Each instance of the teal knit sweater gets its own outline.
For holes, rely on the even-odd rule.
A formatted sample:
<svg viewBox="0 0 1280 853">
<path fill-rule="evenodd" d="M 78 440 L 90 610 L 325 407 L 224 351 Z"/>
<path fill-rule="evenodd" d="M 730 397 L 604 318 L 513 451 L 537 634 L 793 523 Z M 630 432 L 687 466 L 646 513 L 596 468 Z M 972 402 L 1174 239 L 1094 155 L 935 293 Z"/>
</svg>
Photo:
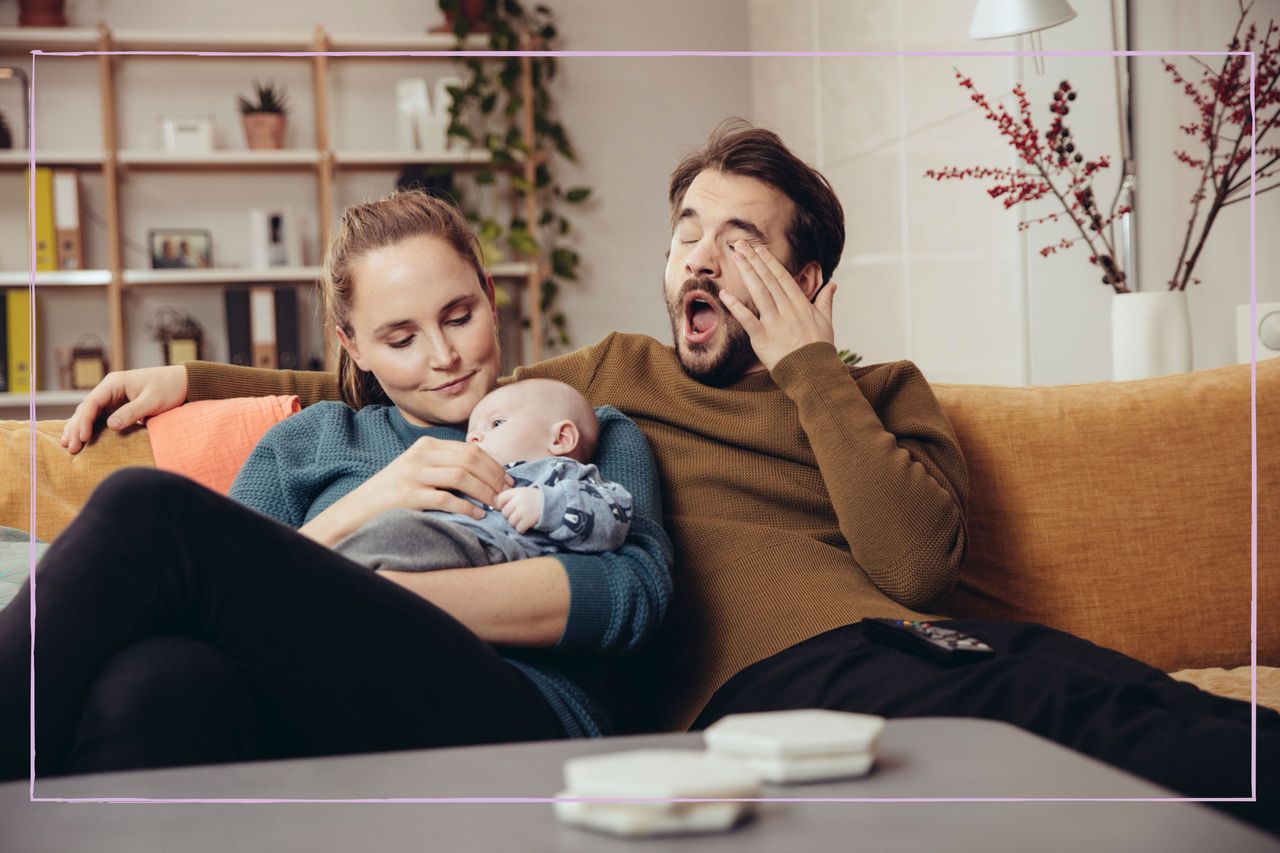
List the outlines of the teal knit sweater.
<svg viewBox="0 0 1280 853">
<path fill-rule="evenodd" d="M 663 527 L 655 464 L 648 445 L 638 428 L 616 409 L 607 406 L 596 409 L 601 426 L 596 463 L 603 477 L 621 484 L 634 496 L 634 516 L 626 543 L 619 551 L 600 554 L 556 554 L 566 571 L 570 590 L 570 608 L 564 632 L 553 649 L 501 649 L 503 656 L 531 679 L 558 715 L 570 737 L 607 735 L 612 729 L 601 698 L 602 652 L 631 652 L 651 636 L 663 618 L 671 592 L 672 547 Z M 339 402 L 318 403 L 274 426 L 256 446 L 232 485 L 231 498 L 297 529 L 390 463 L 421 436 L 463 441 L 464 431 L 451 427 L 421 427 L 408 423 L 394 406 L 371 405 L 356 411 Z"/>
</svg>

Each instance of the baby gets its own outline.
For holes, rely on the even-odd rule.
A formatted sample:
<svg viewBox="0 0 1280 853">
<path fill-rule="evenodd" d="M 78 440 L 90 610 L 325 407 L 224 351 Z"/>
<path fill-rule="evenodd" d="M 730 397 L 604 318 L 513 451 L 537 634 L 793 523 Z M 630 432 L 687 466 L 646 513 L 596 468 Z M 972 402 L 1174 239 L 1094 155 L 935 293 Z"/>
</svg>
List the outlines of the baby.
<svg viewBox="0 0 1280 853">
<path fill-rule="evenodd" d="M 588 401 L 572 387 L 553 380 L 531 379 L 500 387 L 482 398 L 473 411 L 468 424 L 467 441 L 478 445 L 506 467 L 516 485 L 500 493 L 482 519 L 440 511 L 399 509 L 380 514 L 334 546 L 336 551 L 370 568 L 409 571 L 487 565 L 563 551 L 598 552 L 618 549 L 626 539 L 632 513 L 632 497 L 622 486 L 602 479 L 592 460 L 598 435 L 598 421 Z"/>
</svg>

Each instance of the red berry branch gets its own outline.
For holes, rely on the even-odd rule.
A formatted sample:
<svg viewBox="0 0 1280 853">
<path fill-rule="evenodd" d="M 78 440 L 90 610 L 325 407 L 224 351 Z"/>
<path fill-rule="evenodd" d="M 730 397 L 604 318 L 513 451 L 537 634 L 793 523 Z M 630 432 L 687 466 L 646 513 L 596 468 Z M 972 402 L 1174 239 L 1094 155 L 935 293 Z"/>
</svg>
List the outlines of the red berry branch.
<svg viewBox="0 0 1280 853">
<path fill-rule="evenodd" d="M 1224 207 L 1248 199 L 1251 183 L 1251 137 L 1256 119 L 1258 129 L 1253 141 L 1259 162 L 1256 174 L 1257 195 L 1278 187 L 1280 182 L 1261 187 L 1262 181 L 1280 172 L 1280 146 L 1261 144 L 1280 118 L 1280 90 L 1276 89 L 1280 72 L 1280 29 L 1273 20 L 1259 39 L 1257 24 L 1250 24 L 1242 39 L 1240 34 L 1252 5 L 1241 2 L 1239 19 L 1222 65 L 1217 72 L 1201 61 L 1200 81 L 1192 84 L 1172 63 L 1164 61 L 1165 70 L 1197 107 L 1199 120 L 1179 128 L 1204 146 L 1203 156 L 1194 156 L 1183 149 L 1174 152 L 1177 160 L 1200 173 L 1199 185 L 1190 200 L 1193 206 L 1174 273 L 1168 283 L 1170 289 L 1184 290 L 1188 283 L 1200 284 L 1192 274 L 1216 218 Z M 1254 112 L 1250 113 L 1250 52 L 1255 53 Z M 1209 203 L 1202 219 L 1199 214 L 1206 199 Z"/>
<path fill-rule="evenodd" d="M 1256 148 L 1260 163 L 1255 177 L 1258 183 L 1280 172 L 1280 146 L 1263 147 L 1262 141 L 1280 119 L 1280 29 L 1271 21 L 1260 39 L 1256 25 L 1251 25 L 1241 39 L 1241 32 L 1252 5 L 1240 1 L 1240 17 L 1221 68 L 1216 71 L 1203 63 L 1199 84 L 1188 81 L 1171 62 L 1163 65 L 1197 107 L 1200 119 L 1180 129 L 1206 146 L 1202 157 L 1178 149 L 1175 158 L 1200 172 L 1200 184 L 1191 199 L 1192 210 L 1174 276 L 1168 282 L 1170 290 L 1184 290 L 1188 283 L 1201 283 L 1191 275 L 1221 208 L 1249 198 L 1251 153 L 1250 139 L 1257 119 Z M 1128 292 L 1126 271 L 1121 267 L 1109 226 L 1131 210 L 1116 198 L 1109 210 L 1103 211 L 1096 202 L 1092 179 L 1111 164 L 1106 155 L 1086 160 L 1065 120 L 1078 94 L 1066 80 L 1054 92 L 1049 108 L 1052 118 L 1043 136 L 1038 132 L 1024 88 L 1017 84 L 1012 91 L 1018 103 L 1016 116 L 1002 104 L 993 105 L 959 69 L 954 75 L 1016 153 L 1021 165 L 1006 168 L 952 167 L 925 171 L 925 177 L 941 180 L 991 180 L 987 193 L 1008 208 L 1053 195 L 1063 210 L 1018 224 L 1019 230 L 1068 219 L 1080 236 L 1065 237 L 1040 249 L 1046 257 L 1082 241 L 1090 248 L 1089 262 L 1103 269 L 1102 283 L 1121 293 Z M 1250 113 L 1249 51 L 1256 56 L 1255 109 Z M 1257 189 L 1258 195 L 1280 186 L 1279 181 Z M 1210 202 L 1202 219 L 1199 214 L 1205 201 Z"/>
<path fill-rule="evenodd" d="M 1049 109 L 1052 116 L 1046 133 L 1040 134 L 1032 117 L 1030 103 L 1022 86 L 1016 84 L 1012 91 L 1017 101 L 1017 115 L 1012 114 L 1003 104 L 992 105 L 985 95 L 977 90 L 972 80 L 956 69 L 957 80 L 1015 151 L 1022 165 L 1005 168 L 973 167 L 951 167 L 925 171 L 925 176 L 937 180 L 994 179 L 986 192 L 993 198 L 1000 199 L 1006 209 L 1052 195 L 1062 205 L 1063 211 L 1018 224 L 1020 231 L 1037 224 L 1054 223 L 1065 217 L 1076 227 L 1079 237 L 1063 238 L 1040 249 L 1041 256 L 1048 256 L 1082 241 L 1090 248 L 1090 262 L 1103 268 L 1102 282 L 1120 292 L 1127 292 L 1126 275 L 1119 262 L 1107 230 L 1114 220 L 1128 212 L 1128 206 L 1119 206 L 1105 212 L 1098 207 L 1092 181 L 1099 171 L 1109 167 L 1111 161 L 1104 155 L 1089 161 L 1079 149 L 1065 119 L 1078 95 L 1066 80 L 1054 91 Z"/>
</svg>

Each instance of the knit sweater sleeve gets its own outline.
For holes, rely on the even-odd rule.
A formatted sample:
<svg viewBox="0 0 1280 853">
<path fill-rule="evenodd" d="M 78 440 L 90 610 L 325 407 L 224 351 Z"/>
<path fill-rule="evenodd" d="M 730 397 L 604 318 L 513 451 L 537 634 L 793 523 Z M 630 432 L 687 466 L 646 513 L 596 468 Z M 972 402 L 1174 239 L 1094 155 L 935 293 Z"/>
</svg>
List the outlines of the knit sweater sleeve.
<svg viewBox="0 0 1280 853">
<path fill-rule="evenodd" d="M 517 368 L 514 373 L 513 379 L 517 381 L 530 378 L 542 378 L 556 380 L 568 384 L 587 396 L 590 387 L 595 378 L 597 369 L 614 341 L 616 333 L 612 333 L 596 344 L 548 360 Z"/>
<path fill-rule="evenodd" d="M 564 553 L 553 555 L 564 565 L 570 586 L 570 609 L 564 631 L 556 646 L 560 649 L 587 649 L 628 652 L 636 648 L 652 635 L 662 621 L 672 591 L 671 568 L 674 550 L 662 525 L 661 498 L 655 463 L 647 442 L 637 426 L 617 410 L 606 406 L 597 410 L 600 420 L 600 435 L 596 463 L 603 478 L 621 484 L 633 498 L 633 515 L 625 543 L 616 551 L 592 554 Z"/>
<path fill-rule="evenodd" d="M 197 361 L 185 363 L 188 384 L 187 401 L 296 394 L 304 408 L 320 401 L 340 399 L 336 374 L 325 372 L 260 369 L 219 363 Z"/>
<path fill-rule="evenodd" d="M 342 418 L 346 407 L 341 404 L 332 404 L 301 412 L 276 424 L 261 438 L 240 470 L 229 492 L 229 497 L 248 507 L 271 517 L 295 529 L 303 526 L 308 511 L 324 481 L 317 478 L 316 452 L 321 443 L 317 438 L 324 436 L 326 424 Z"/>
<path fill-rule="evenodd" d="M 904 360 L 863 374 L 855 381 L 831 344 L 814 342 L 782 358 L 770 372 L 775 382 L 797 405 L 801 423 L 810 443 L 850 552 L 878 588 L 901 605 L 924 610 L 943 598 L 953 587 L 968 550 L 964 511 L 968 485 L 967 469 L 952 427 L 917 366 Z"/>
</svg>

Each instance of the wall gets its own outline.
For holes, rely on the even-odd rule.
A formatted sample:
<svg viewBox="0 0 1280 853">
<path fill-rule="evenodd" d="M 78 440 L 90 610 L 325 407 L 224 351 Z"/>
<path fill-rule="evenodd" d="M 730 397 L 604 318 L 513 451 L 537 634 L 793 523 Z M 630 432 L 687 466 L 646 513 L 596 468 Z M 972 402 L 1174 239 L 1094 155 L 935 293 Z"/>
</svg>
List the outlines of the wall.
<svg viewBox="0 0 1280 853">
<path fill-rule="evenodd" d="M 669 229 L 666 195 L 667 177 L 684 149 L 699 143 L 722 117 L 750 113 L 748 60 L 572 58 L 562 60 L 555 90 L 562 117 L 579 154 L 579 163 L 558 165 L 563 184 L 593 186 L 593 199 L 573 212 L 583 276 L 560 297 L 576 345 L 592 343 L 616 328 L 670 338 L 669 326 L 659 293 Z M 118 73 L 122 147 L 159 147 L 160 117 L 166 114 L 214 114 L 223 147 L 244 147 L 233 97 L 257 77 L 274 77 L 295 92 L 287 146 L 313 146 L 309 66 L 295 60 L 132 60 L 121 62 Z M 240 266 L 248 257 L 246 207 L 284 201 L 308 212 L 314 228 L 315 180 L 307 172 L 274 176 L 145 174 L 128 178 L 122 195 L 127 266 L 146 267 L 146 230 L 162 226 L 204 227 L 214 231 L 214 262 Z M 114 27 L 217 32 L 309 32 L 317 23 L 334 33 L 417 32 L 441 19 L 430 0 L 387 0 L 370 9 L 334 0 L 272 3 L 235 0 L 214 5 L 143 0 L 71 0 L 67 9 L 73 26 L 89 26 L 102 19 Z M 740 49 L 746 42 L 747 22 L 735 0 L 710 0 L 693 5 L 666 0 L 646 4 L 614 3 L 607 8 L 590 0 L 551 0 L 561 25 L 563 49 Z M 443 64 L 385 60 L 375 63 L 333 62 L 334 147 L 387 148 L 386 134 L 394 130 L 392 92 L 397 77 L 442 74 Z M 93 148 L 101 137 L 95 59 L 42 59 L 37 66 L 37 145 L 52 148 Z M 220 291 L 213 288 L 148 288 L 128 295 L 128 356 L 133 366 L 160 363 L 160 347 L 146 334 L 145 321 L 161 305 L 181 303 L 201 317 L 213 359 L 227 357 Z M 50 361 L 53 347 L 69 345 L 85 331 L 107 337 L 106 311 L 100 295 L 65 291 L 41 302 L 42 360 Z M 20 174 L 0 175 L 0 269 L 25 269 L 25 191 Z M 394 174 L 339 175 L 338 204 L 386 192 Z M 91 226 L 87 239 L 91 266 L 106 266 L 104 230 Z M 88 175 L 84 187 L 87 206 L 100 214 L 106 204 L 99 176 Z M 19 98 L 0 90 L 0 108 L 20 122 Z M 321 249 L 313 237 L 305 247 L 306 263 L 320 263 Z M 16 23 L 16 7 L 0 5 L 0 27 Z"/>
<path fill-rule="evenodd" d="M 960 67 L 993 100 L 1007 95 L 1016 81 L 1025 83 L 1039 125 L 1047 125 L 1049 95 L 1065 77 L 1080 91 L 1069 124 L 1090 155 L 1119 152 L 1111 57 L 1047 57 L 1044 75 L 1035 73 L 1030 58 L 982 57 L 863 56 L 790 60 L 759 58 L 752 60 L 754 114 L 760 123 L 779 129 L 832 180 L 845 205 L 850 239 L 836 278 L 845 285 L 836 306 L 839 342 L 875 361 L 911 357 L 935 380 L 1005 384 L 1085 382 L 1110 378 L 1110 293 L 1080 247 L 1045 258 L 1038 249 L 1070 233 L 1060 225 L 1039 225 L 1020 235 L 1016 223 L 1054 211 L 1048 203 L 1007 212 L 975 182 L 939 183 L 923 179 L 924 169 L 946 165 L 1012 165 L 1010 150 L 957 86 L 951 68 Z M 1028 40 L 969 41 L 966 34 L 974 3 L 951 0 L 868 0 L 864 2 L 751 0 L 752 49 L 891 52 L 1029 50 Z M 1172 159 L 1177 125 L 1193 119 L 1154 57 L 1134 59 L 1139 189 L 1140 288 L 1159 288 L 1171 270 L 1188 214 L 1192 175 Z M 1191 297 L 1195 370 L 1234 362 L 1235 305 L 1248 301 L 1248 205 L 1237 205 L 1220 218 L 1199 268 L 1204 283 Z M 1236 18 L 1236 0 L 1134 0 L 1134 49 L 1223 49 Z M 1072 0 L 1078 18 L 1042 34 L 1045 50 L 1110 50 L 1108 0 Z M 1258 299 L 1280 299 L 1280 248 L 1261 238 L 1258 247 Z M 1280 209 L 1280 193 L 1258 198 L 1258 234 L 1274 228 Z M 1254 16 L 1280 18 L 1280 0 L 1258 0 Z M 1097 188 L 1108 199 L 1119 176 L 1118 162 Z"/>
</svg>

